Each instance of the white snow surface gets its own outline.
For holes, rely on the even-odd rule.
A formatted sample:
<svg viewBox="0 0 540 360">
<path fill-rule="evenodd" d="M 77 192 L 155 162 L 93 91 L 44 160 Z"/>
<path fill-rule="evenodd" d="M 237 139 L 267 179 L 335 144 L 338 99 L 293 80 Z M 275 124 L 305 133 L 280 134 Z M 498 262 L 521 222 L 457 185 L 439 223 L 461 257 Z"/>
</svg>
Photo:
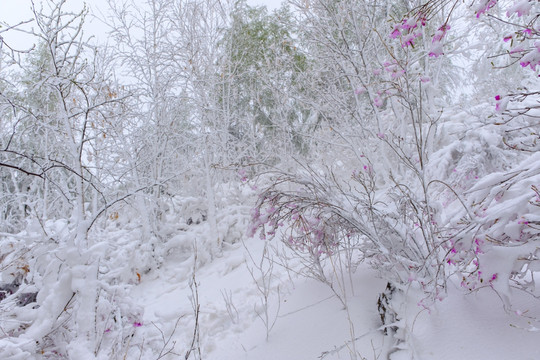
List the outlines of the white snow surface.
<svg viewBox="0 0 540 360">
<path fill-rule="evenodd" d="M 398 344 L 390 334 L 384 336 L 376 302 L 386 285 L 377 272 L 362 262 L 354 272 L 346 272 L 341 282 L 332 276 L 332 266 L 326 268 L 338 294 L 344 294 L 346 308 L 328 285 L 316 279 L 301 275 L 303 268 L 299 261 L 276 254 L 287 254 L 287 248 L 277 240 L 266 242 L 257 238 L 242 238 L 234 243 L 224 243 L 222 253 L 208 256 L 203 237 L 209 231 L 205 222 L 179 230 L 165 245 L 166 252 L 159 267 L 148 270 L 133 268 L 135 261 L 145 256 L 133 257 L 127 249 L 123 252 L 126 262 L 110 273 L 125 282 L 126 293 L 118 297 L 118 301 L 131 301 L 132 310 L 128 324 L 128 350 L 117 359 L 183 359 L 191 348 L 191 357 L 209 360 L 342 359 L 418 359 L 422 360 L 469 359 L 540 359 L 540 330 L 532 318 L 540 317 L 539 300 L 516 291 L 512 292 L 512 309 L 505 308 L 505 302 L 489 285 L 467 294 L 459 285 L 460 279 L 451 278 L 445 298 L 426 309 L 419 305 L 423 296 L 418 283 L 414 280 L 395 299 L 393 305 L 398 314 Z M 41 359 L 45 356 L 28 357 L 36 350 L 28 340 L 50 330 L 50 319 L 38 317 L 24 335 L 0 340 L 0 359 Z M 79 276 L 72 271 L 58 280 L 56 297 L 37 296 L 40 306 L 52 309 L 39 314 L 58 313 L 72 294 L 68 282 Z M 93 355 L 82 337 L 66 346 L 68 359 L 108 359 L 106 354 Z M 110 231 L 110 243 L 129 245 L 127 241 L 139 228 Z M 107 327 L 98 329 L 103 348 L 119 339 Z M 242 211 L 233 209 L 233 224 L 241 223 Z M 196 303 L 199 307 L 198 334 L 194 331 Z M 265 308 L 271 329 L 267 332 L 265 324 Z M 264 282 L 268 288 L 266 308 L 264 294 Z M 78 318 L 84 320 L 84 314 L 77 314 Z"/>
<path fill-rule="evenodd" d="M 83 271 L 97 272 L 93 265 L 74 265 L 50 285 L 33 273 L 43 266 L 56 273 L 58 264 L 54 262 L 54 248 L 50 249 L 45 262 L 30 263 L 30 273 L 36 280 L 38 309 L 31 304 L 18 308 L 12 295 L 1 302 L 4 309 L 16 314 L 16 320 L 11 320 L 6 311 L 2 317 L 2 330 L 14 334 L 0 338 L 0 359 L 149 359 L 194 359 L 217 360 L 389 359 L 393 360 L 498 359 L 540 359 L 540 309 L 538 299 L 502 284 L 500 278 L 508 279 L 516 257 L 535 249 L 535 241 L 525 247 L 493 250 L 483 255 L 483 261 L 498 267 L 499 279 L 469 292 L 459 285 L 462 279 L 452 275 L 448 280 L 447 293 L 427 309 L 422 306 L 424 295 L 416 279 L 394 295 L 392 306 L 398 315 L 396 334 L 390 328 L 385 336 L 376 303 L 387 284 L 367 263 L 360 263 L 354 271 L 336 271 L 341 265 L 334 260 L 325 264 L 325 272 L 333 287 L 308 275 L 300 260 L 277 237 L 271 241 L 246 237 L 250 206 L 229 205 L 218 216 L 219 237 L 224 240 L 219 251 L 209 238 L 209 225 L 204 221 L 187 225 L 170 216 L 162 230 L 166 240 L 150 243 L 136 241 L 142 229 L 135 222 L 123 217 L 110 222 L 101 239 L 84 254 L 72 254 L 72 261 L 96 258 L 103 262 L 102 277 L 109 285 L 99 284 Z M 45 337 L 59 326 L 53 314 L 69 323 L 73 292 L 95 296 L 98 287 L 103 285 L 94 311 L 90 298 L 75 297 L 74 323 L 68 331 L 75 336 L 65 341 L 56 357 L 53 349 L 40 355 L 40 346 L 33 339 Z M 18 247 L 17 239 L 34 238 L 30 226 L 27 233 L 10 237 L 4 246 Z M 50 234 L 65 234 L 65 223 L 54 222 L 48 225 Z M 14 321 L 31 323 L 19 336 Z M 121 342 L 121 353 L 108 351 Z M 93 328 L 94 315 L 99 318 Z M 100 351 L 92 351 L 98 343 Z"/>
<path fill-rule="evenodd" d="M 245 239 L 245 246 L 234 244 L 220 256 L 196 271 L 200 305 L 200 346 L 203 359 L 251 359 L 255 360 L 276 359 L 351 359 L 351 329 L 354 329 L 358 359 L 372 359 L 385 358 L 384 354 L 392 347 L 393 340 L 383 335 L 376 302 L 387 283 L 377 277 L 377 272 L 362 264 L 352 276 L 352 287 L 346 286 L 348 313 L 329 287 L 317 280 L 298 276 L 279 266 L 274 267 L 269 309 L 270 315 L 276 322 L 267 339 L 265 325 L 256 312 L 262 312 L 261 296 L 247 267 L 253 268 L 248 251 L 254 259 L 260 259 L 265 242 L 258 239 Z M 426 311 L 416 303 L 423 297 L 412 282 L 398 312 L 406 315 L 403 320 L 406 342 L 398 345 L 402 350 L 390 350 L 389 359 L 540 359 L 540 334 L 526 316 L 540 315 L 539 303 L 533 298 L 517 294 L 514 303 L 520 303 L 520 311 L 505 311 L 503 303 L 489 287 L 465 295 L 457 282 L 449 286 L 447 297 Z M 183 356 L 190 345 L 193 337 L 194 317 L 189 280 L 192 275 L 192 261 L 187 260 L 181 263 L 169 262 L 160 271 L 146 275 L 130 294 L 144 310 L 141 327 L 137 328 L 136 339 L 142 343 L 143 339 L 150 342 L 146 346 L 152 351 L 143 351 L 143 358 L 155 359 L 164 345 L 159 338 L 159 328 L 167 339 L 173 331 L 175 322 L 180 319 L 170 343 L 175 342 L 174 352 Z M 232 308 L 231 314 L 227 310 L 227 300 Z M 171 354 L 164 359 L 179 358 Z"/>
</svg>

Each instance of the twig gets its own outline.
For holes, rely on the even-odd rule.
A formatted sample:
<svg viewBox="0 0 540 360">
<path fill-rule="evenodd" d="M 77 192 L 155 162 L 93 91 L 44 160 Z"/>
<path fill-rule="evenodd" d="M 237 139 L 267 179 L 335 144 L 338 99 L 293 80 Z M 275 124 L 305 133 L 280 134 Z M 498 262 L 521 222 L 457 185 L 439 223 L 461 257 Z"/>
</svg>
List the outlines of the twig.
<svg viewBox="0 0 540 360">
<path fill-rule="evenodd" d="M 166 348 L 171 341 L 171 340 L 177 329 L 178 325 L 180 321 L 185 315 L 180 315 L 182 316 L 179 316 L 175 323 L 175 325 L 168 339 L 165 339 L 165 336 L 162 330 L 153 322 L 152 323 L 153 326 L 160 332 L 162 340 L 164 344 L 158 355 L 157 359 L 159 360 L 169 354 L 180 356 L 180 355 L 173 352 L 174 349 L 177 341 L 173 341 L 170 349 L 166 350 Z"/>
<path fill-rule="evenodd" d="M 189 286 L 192 292 L 191 300 L 193 307 L 195 319 L 195 323 L 193 331 L 193 335 L 190 347 L 185 355 L 185 360 L 188 360 L 193 350 L 197 350 L 198 359 L 201 359 L 200 339 L 199 326 L 199 321 L 200 307 L 198 291 L 198 284 L 196 279 L 197 259 L 197 248 L 195 243 L 194 246 L 194 265 L 193 269 L 192 278 L 190 281 Z M 195 349 L 195 344 L 198 346 Z"/>
</svg>

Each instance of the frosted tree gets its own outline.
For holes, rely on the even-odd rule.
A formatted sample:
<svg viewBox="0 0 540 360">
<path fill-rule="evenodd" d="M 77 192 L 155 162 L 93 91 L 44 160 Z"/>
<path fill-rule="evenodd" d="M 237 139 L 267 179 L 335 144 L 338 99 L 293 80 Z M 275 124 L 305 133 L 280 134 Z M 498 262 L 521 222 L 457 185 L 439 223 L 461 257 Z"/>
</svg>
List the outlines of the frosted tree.
<svg viewBox="0 0 540 360">
<path fill-rule="evenodd" d="M 224 39 L 225 56 L 222 60 L 224 69 L 230 80 L 227 86 L 229 96 L 224 98 L 236 119 L 230 130 L 236 138 L 242 137 L 252 142 L 251 162 L 265 162 L 270 165 L 274 165 L 292 156 L 304 155 L 308 152 L 309 136 L 316 124 L 316 117 L 293 94 L 300 91 L 304 85 L 304 73 L 308 72 L 309 64 L 307 59 L 293 37 L 291 22 L 292 14 L 284 8 L 268 15 L 265 8 L 252 8 L 241 2 L 236 4 L 230 27 Z"/>
<path fill-rule="evenodd" d="M 143 220 L 146 238 L 160 236 L 160 222 L 166 199 L 181 188 L 180 181 L 184 179 L 182 175 L 192 166 L 191 129 L 188 105 L 184 100 L 186 88 L 182 79 L 183 69 L 177 67 L 172 58 L 170 48 L 178 35 L 174 29 L 171 15 L 174 11 L 174 1 L 151 0 L 140 4 L 132 2 L 110 2 L 111 14 L 107 20 L 111 27 L 110 33 L 116 47 L 114 55 L 122 74 L 127 91 L 131 95 L 129 105 L 123 115 L 130 123 L 130 135 L 126 141 L 126 148 L 131 149 L 124 154 L 131 169 L 130 176 L 133 182 L 133 189 L 148 188 L 136 196 L 137 206 Z"/>
<path fill-rule="evenodd" d="M 117 345 L 104 349 L 96 329 L 104 326 L 105 313 L 116 310 L 99 269 L 100 259 L 105 257 L 103 243 L 96 247 L 99 237 L 92 236 L 90 231 L 95 219 L 114 201 L 116 192 L 111 189 L 114 180 L 110 174 L 116 172 L 108 156 L 115 158 L 109 136 L 114 134 L 111 122 L 117 118 L 120 99 L 109 78 L 111 74 L 106 57 L 99 54 L 82 34 L 87 9 L 83 8 L 79 13 L 65 10 L 65 0 L 33 6 L 35 29 L 32 33 L 38 44 L 34 50 L 14 63 L 22 68 L 17 72 L 10 73 L 4 85 L 10 89 L 1 93 L 8 126 L 2 128 L 2 162 L 18 166 L 1 166 L 2 175 L 11 175 L 14 186 L 7 195 L 17 197 L 24 206 L 24 227 L 10 229 L 12 234 L 4 234 L 2 283 L 9 282 L 11 299 L 1 303 L 2 310 L 12 321 L 2 324 L 4 332 L 0 341 L 3 356 L 32 356 L 38 353 L 49 355 L 56 351 L 67 356 L 94 356 L 101 350 L 112 351 L 123 346 L 121 340 Z M 19 306 L 26 306 L 26 321 L 21 321 L 13 301 Z M 37 300 L 39 307 L 31 306 Z"/>
</svg>

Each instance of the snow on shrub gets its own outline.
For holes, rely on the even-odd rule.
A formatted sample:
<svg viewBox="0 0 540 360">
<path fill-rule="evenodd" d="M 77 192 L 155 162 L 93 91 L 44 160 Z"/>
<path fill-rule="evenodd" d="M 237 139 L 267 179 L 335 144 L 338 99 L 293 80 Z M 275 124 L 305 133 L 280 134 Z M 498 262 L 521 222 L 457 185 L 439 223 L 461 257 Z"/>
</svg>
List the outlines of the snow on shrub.
<svg viewBox="0 0 540 360">
<path fill-rule="evenodd" d="M 538 189 L 540 182 L 540 154 L 535 153 L 508 171 L 493 173 L 483 178 L 467 192 L 467 198 L 473 212 L 472 219 L 461 224 L 454 224 L 459 231 L 449 240 L 451 245 L 448 261 L 459 268 L 462 278 L 462 286 L 470 291 L 480 287 L 489 286 L 499 294 L 507 310 L 512 308 L 512 297 L 510 289 L 515 288 L 538 297 L 534 284 L 535 278 L 540 270 L 540 243 L 538 239 L 540 235 L 540 195 Z"/>
<path fill-rule="evenodd" d="M 427 233 L 437 224 L 430 219 L 429 213 L 405 213 L 412 209 L 397 189 L 389 196 L 387 187 L 379 191 L 375 185 L 375 171 L 366 164 L 363 170 L 354 172 L 350 180 L 339 180 L 333 173 L 323 174 L 313 171 L 308 171 L 301 175 L 290 175 L 280 174 L 275 180 L 261 195 L 252 214 L 251 235 L 260 230 L 260 236 L 265 239 L 278 237 L 299 256 L 304 259 L 305 265 L 322 274 L 322 263 L 332 257 L 347 254 L 349 268 L 355 268 L 356 262 L 366 260 L 387 279 L 399 283 L 406 283 L 413 271 L 417 279 L 425 279 L 426 292 L 437 292 L 436 288 L 442 285 L 444 271 L 439 272 L 438 248 Z"/>
</svg>

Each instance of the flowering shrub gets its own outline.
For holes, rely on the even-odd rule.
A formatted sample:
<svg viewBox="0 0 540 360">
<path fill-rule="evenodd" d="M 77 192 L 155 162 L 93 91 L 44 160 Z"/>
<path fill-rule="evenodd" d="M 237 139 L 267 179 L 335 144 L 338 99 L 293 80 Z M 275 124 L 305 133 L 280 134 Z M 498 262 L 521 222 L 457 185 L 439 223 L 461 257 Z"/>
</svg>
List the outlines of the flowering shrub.
<svg viewBox="0 0 540 360">
<path fill-rule="evenodd" d="M 476 210 L 471 220 L 455 227 L 461 229 L 448 240 L 449 245 L 448 262 L 458 267 L 463 279 L 462 286 L 470 290 L 485 286 L 489 286 L 498 292 L 508 309 L 512 307 L 510 288 L 516 288 L 538 297 L 534 284 L 535 273 L 540 270 L 540 243 L 538 239 L 540 232 L 540 197 L 537 185 L 540 181 L 540 157 L 537 153 L 509 171 L 494 173 L 482 179 L 467 192 L 470 193 L 469 201 L 471 208 Z"/>
<path fill-rule="evenodd" d="M 508 309 L 511 305 L 510 287 L 517 287 L 534 295 L 531 281 L 538 266 L 538 247 L 535 242 L 538 207 L 535 203 L 538 180 L 531 165 L 540 161 L 519 153 L 533 153 L 539 149 L 537 102 L 532 98 L 540 93 L 524 88 L 515 93 L 494 93 L 485 97 L 493 102 L 494 95 L 496 112 L 492 109 L 479 115 L 474 113 L 481 107 L 469 110 L 456 122 L 441 110 L 441 98 L 434 99 L 440 89 L 439 74 L 444 64 L 439 58 L 453 53 L 444 47 L 453 36 L 452 11 L 444 19 L 435 15 L 445 4 L 433 0 L 409 13 L 392 26 L 387 37 L 368 38 L 382 48 L 374 61 L 355 62 L 356 52 L 347 57 L 345 46 L 330 54 L 337 58 L 336 62 L 349 82 L 348 94 L 356 103 L 347 109 L 361 125 L 342 129 L 335 141 L 355 154 L 347 158 L 352 177 L 336 176 L 332 171 L 307 169 L 301 174 L 278 174 L 267 189 L 263 191 L 252 214 L 251 235 L 259 232 L 263 239 L 279 238 L 305 260 L 306 265 L 317 269 L 325 261 L 346 252 L 355 254 L 353 258 L 367 261 L 387 279 L 398 285 L 412 283 L 421 287 L 428 297 L 420 306 L 429 306 L 430 301 L 443 298 L 447 279 L 457 275 L 464 290 L 471 291 L 484 287 L 493 288 L 504 300 Z M 509 27 L 515 22 L 516 32 L 503 36 L 501 45 L 509 48 L 506 57 L 531 71 L 538 71 L 537 42 L 538 34 L 535 13 L 536 3 L 526 1 L 508 9 Z M 498 7 L 497 1 L 476 1 L 471 21 L 482 22 Z M 518 196 L 508 196 L 508 187 L 522 189 L 521 202 L 511 202 Z M 340 106 L 348 106 L 347 99 L 333 93 Z M 328 117 L 335 121 L 339 110 L 336 105 Z M 455 135 L 450 146 L 443 145 L 450 134 Z"/>
<path fill-rule="evenodd" d="M 439 233 L 441 246 L 444 250 L 445 267 L 460 274 L 462 287 L 471 291 L 485 286 L 496 290 L 507 308 L 511 308 L 511 294 L 509 289 L 514 287 L 535 296 L 534 277 L 539 268 L 540 245 L 536 241 L 540 229 L 537 225 L 539 214 L 537 169 L 540 160 L 536 154 L 529 157 L 518 154 L 507 157 L 517 156 L 522 162 L 510 169 L 500 170 L 485 176 L 474 174 L 474 182 L 467 180 L 468 185 L 462 182 L 452 183 L 453 191 L 457 191 L 467 200 L 466 207 L 460 209 L 459 220 L 448 225 Z M 515 29 L 500 39 L 508 46 L 505 54 L 510 60 L 509 65 L 517 63 L 524 69 L 532 71 L 532 76 L 537 77 L 540 63 L 540 27 L 537 23 L 539 16 L 539 5 L 538 1 L 518 0 L 507 6 L 494 0 L 476 0 L 472 7 L 478 20 L 488 16 Z M 532 82 L 532 89 L 524 86 L 514 93 L 495 94 L 496 125 L 501 126 L 502 142 L 497 144 L 507 151 L 535 152 L 538 148 L 539 93 Z M 430 1 L 405 16 L 402 22 L 392 28 L 390 38 L 396 39 L 414 29 L 424 26 L 433 19 L 441 4 L 437 1 Z M 444 54 L 444 39 L 450 30 L 448 14 L 445 23 L 431 36 L 431 46 L 427 52 L 428 57 L 436 58 Z M 498 5 L 505 7 L 506 20 L 492 15 Z M 415 25 L 408 25 L 406 32 L 402 30 L 405 23 Z M 490 140 L 495 143 L 500 134 Z M 410 21 L 410 19 L 424 19 L 420 21 Z"/>
<path fill-rule="evenodd" d="M 516 59 L 523 68 L 530 67 L 531 70 L 536 71 L 536 66 L 540 64 L 540 25 L 537 24 L 539 3 L 533 0 L 517 0 L 506 9 L 506 20 L 495 17 L 497 20 L 513 26 L 515 30 L 513 34 L 504 36 L 502 40 L 511 44 L 511 48 L 508 53 L 512 59 Z M 421 28 L 426 26 L 442 8 L 439 0 L 431 0 L 407 14 L 399 23 L 393 26 L 390 32 L 390 38 L 395 39 L 399 38 L 403 47 L 414 46 L 417 39 L 422 36 Z M 431 47 L 428 52 L 428 56 L 436 58 L 444 54 L 443 47 L 443 40 L 451 27 L 448 23 L 449 19 L 457 4 L 453 5 L 443 25 L 439 27 L 431 37 Z M 498 0 L 476 0 L 472 7 L 478 20 L 485 16 L 490 16 L 490 11 L 498 4 Z"/>
<path fill-rule="evenodd" d="M 398 186 L 388 194 L 384 194 L 388 189 L 378 191 L 375 178 L 376 174 L 371 163 L 367 161 L 360 171 L 354 171 L 350 180 L 339 181 L 333 173 L 322 175 L 313 171 L 303 175 L 290 175 L 280 174 L 261 195 L 252 214 L 250 233 L 253 235 L 259 231 L 262 238 L 267 239 L 279 238 L 298 255 L 304 259 L 303 263 L 322 274 L 321 262 L 347 252 L 349 259 L 366 260 L 386 278 L 397 283 L 406 283 L 411 276 L 421 281 L 427 294 L 434 295 L 440 292 L 439 288 L 444 285 L 445 270 L 439 255 L 441 249 L 433 235 L 437 225 L 428 208 L 411 195 L 404 195 L 402 187 Z M 383 197 L 387 200 L 375 200 Z M 355 263 L 348 263 L 353 268 Z"/>
<path fill-rule="evenodd" d="M 300 188 L 296 191 L 284 192 L 277 185 L 283 181 L 294 182 L 300 186 L 300 181 L 291 176 L 282 175 L 281 180 L 262 193 L 255 207 L 252 211 L 251 225 L 248 234 L 252 236 L 260 230 L 261 239 L 272 239 L 279 233 L 286 244 L 299 253 L 305 254 L 310 259 L 319 262 L 322 258 L 330 256 L 339 251 L 340 246 L 344 245 L 341 241 L 341 234 L 346 233 L 349 240 L 356 232 L 353 226 L 344 222 L 342 209 L 320 198 L 312 197 L 310 193 L 301 190 L 323 190 L 315 188 L 316 184 L 311 184 L 306 188 Z M 286 222 L 287 227 L 280 232 Z"/>
</svg>

